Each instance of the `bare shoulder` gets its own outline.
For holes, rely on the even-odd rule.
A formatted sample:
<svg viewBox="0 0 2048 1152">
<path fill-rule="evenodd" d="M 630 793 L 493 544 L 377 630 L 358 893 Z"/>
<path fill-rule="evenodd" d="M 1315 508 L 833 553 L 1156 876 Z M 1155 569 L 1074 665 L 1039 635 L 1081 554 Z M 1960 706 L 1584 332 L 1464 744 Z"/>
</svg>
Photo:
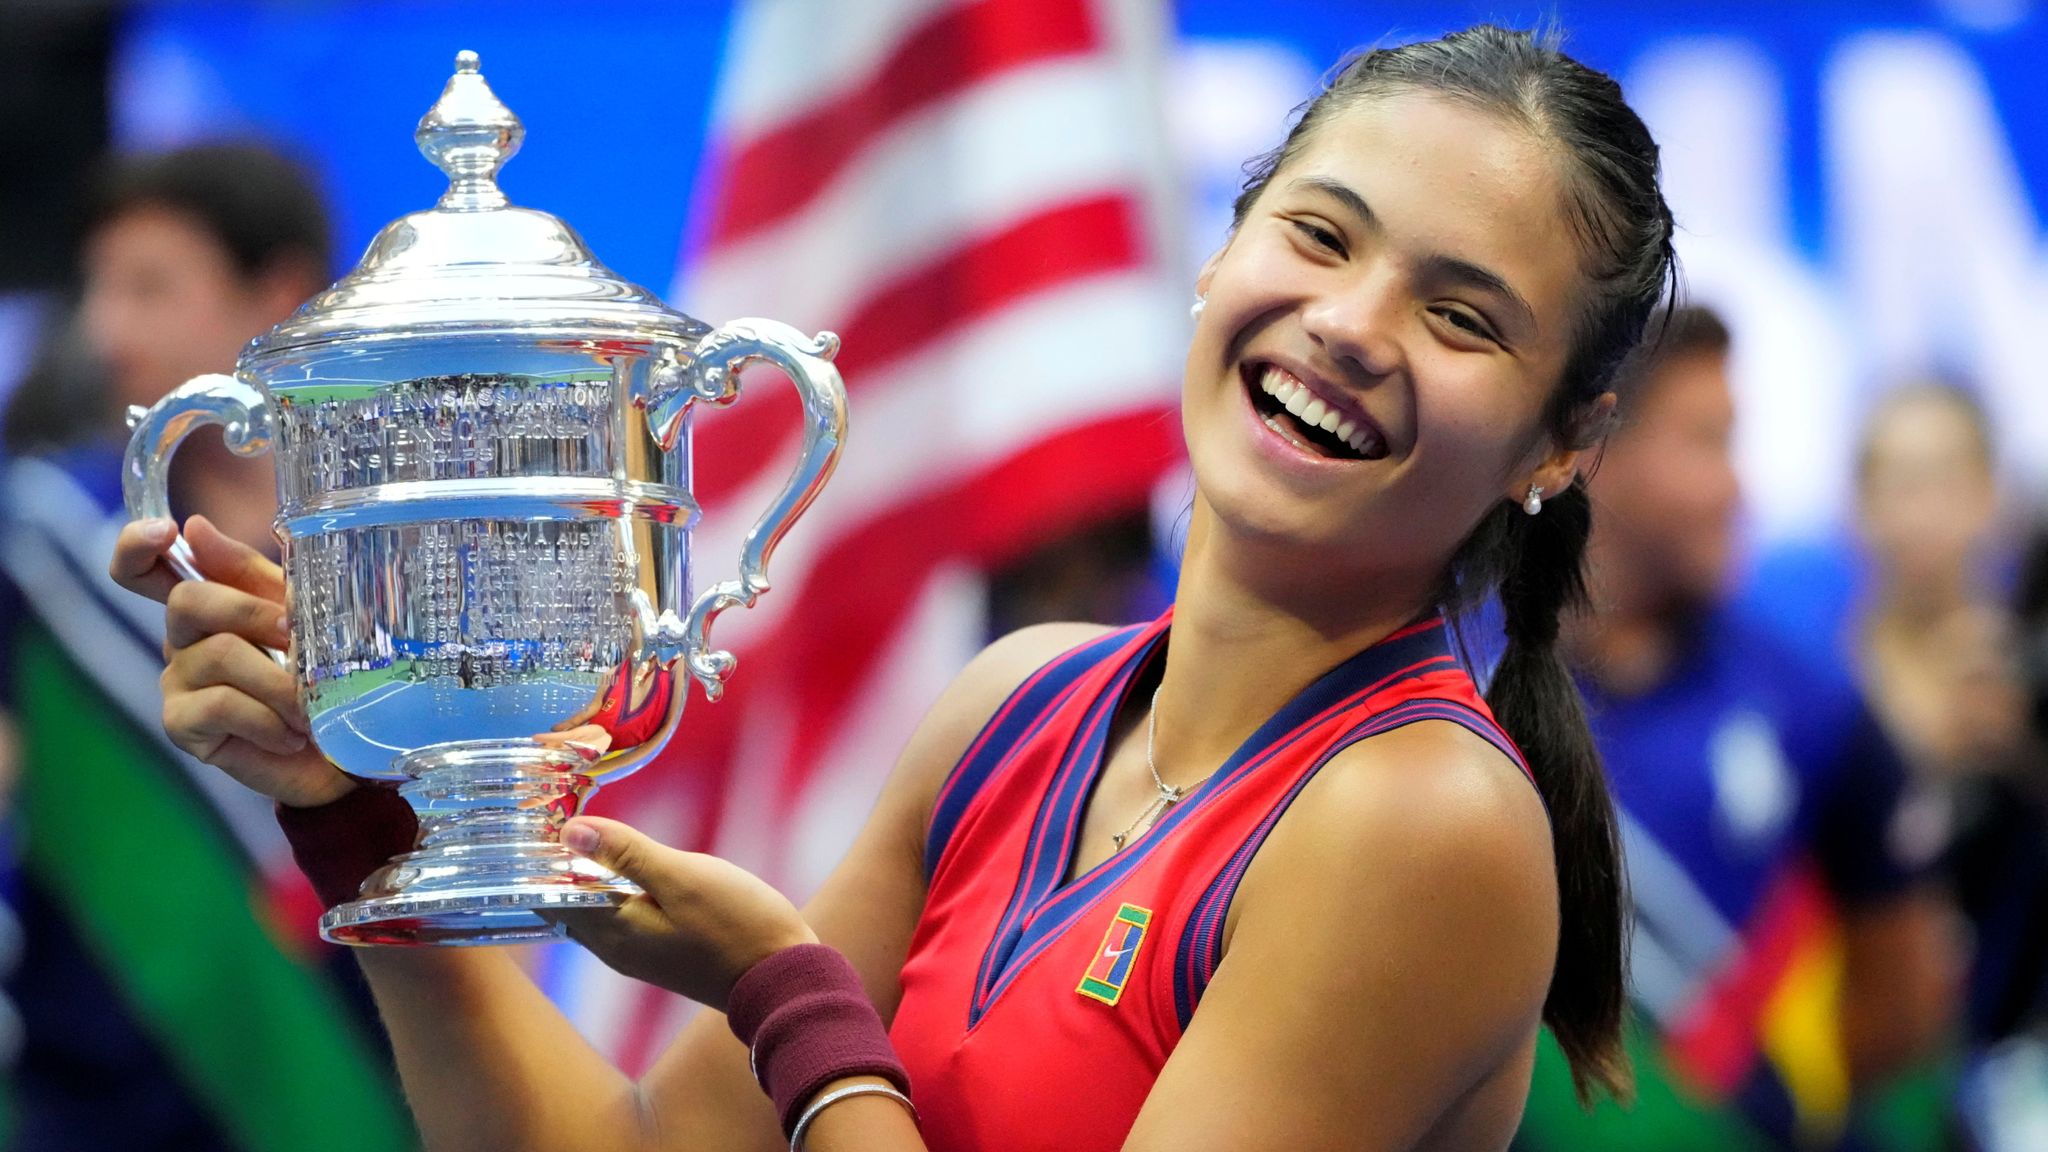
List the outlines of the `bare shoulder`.
<svg viewBox="0 0 2048 1152">
<path fill-rule="evenodd" d="M 1552 859 L 1548 818 L 1541 798 L 1518 764 L 1474 732 L 1448 720 L 1423 720 L 1374 736 L 1344 749 L 1325 766 L 1301 797 L 1299 831 L 1326 855 L 1364 853 L 1361 863 L 1390 849 L 1452 851 L 1519 863 Z"/>
<path fill-rule="evenodd" d="M 1006 635 L 990 644 L 968 663 L 934 703 L 904 749 L 888 787 L 905 801 L 904 808 L 915 814 L 913 822 L 921 851 L 923 827 L 929 820 L 932 805 L 943 782 L 995 711 L 1034 672 L 1065 652 L 1103 636 L 1114 629 L 1096 624 L 1063 622 L 1034 625 Z"/>
<path fill-rule="evenodd" d="M 1471 929 L 1528 958 L 1531 973 L 1547 983 L 1557 928 L 1557 890 L 1548 817 L 1541 799 L 1517 764 L 1481 737 L 1449 721 L 1425 720 L 1380 734 L 1345 749 L 1323 768 L 1282 819 L 1246 877 L 1240 900 L 1247 911 L 1263 903 L 1314 902 L 1326 923 L 1351 924 L 1351 930 L 1369 932 L 1398 925 L 1430 933 L 1429 919 L 1464 921 L 1459 934 L 1475 944 Z"/>
<path fill-rule="evenodd" d="M 927 712 L 902 751 L 868 819 L 848 853 L 805 910 L 821 938 L 848 953 L 867 979 L 870 993 L 889 1015 L 900 990 L 895 980 L 924 901 L 926 836 L 939 790 L 965 751 L 1000 705 L 1030 674 L 1067 650 L 1103 635 L 1108 629 L 1096 625 L 1052 624 L 1024 629 L 994 642 L 967 664 Z"/>
<path fill-rule="evenodd" d="M 1148 1148 L 1223 1147 L 1206 1134 L 1225 1128 L 1252 1099 L 1272 1147 L 1335 1147 L 1331 1133 L 1350 1133 L 1346 1146 L 1417 1148 L 1484 1084 L 1506 1084 L 1488 1099 L 1520 1101 L 1528 1080 L 1525 1068 L 1555 964 L 1558 913 L 1548 828 L 1542 805 L 1516 764 L 1481 738 L 1452 723 L 1432 719 L 1374 736 L 1338 753 L 1297 796 L 1256 854 L 1230 907 L 1223 953 L 1189 1027 L 1158 1082 L 1130 1146 Z M 1496 1115 L 1476 1146 L 1504 1143 L 1513 1121 Z M 1234 1084 L 1240 1091 L 1217 1094 L 1217 1083 Z"/>
<path fill-rule="evenodd" d="M 1040 668 L 1061 655 L 1114 630 L 1099 624 L 1061 622 L 1036 625 L 1007 634 L 987 646 L 963 668 L 932 708 L 925 725 L 941 728 L 940 752 L 949 749 L 948 768 L 1007 697 Z"/>
<path fill-rule="evenodd" d="M 1075 622 L 1058 622 L 1030 626 L 1005 635 L 988 645 L 967 665 L 941 699 L 942 704 L 969 712 L 977 727 L 988 718 L 1002 701 L 1035 671 L 1062 654 L 1114 631 L 1106 625 Z"/>
</svg>

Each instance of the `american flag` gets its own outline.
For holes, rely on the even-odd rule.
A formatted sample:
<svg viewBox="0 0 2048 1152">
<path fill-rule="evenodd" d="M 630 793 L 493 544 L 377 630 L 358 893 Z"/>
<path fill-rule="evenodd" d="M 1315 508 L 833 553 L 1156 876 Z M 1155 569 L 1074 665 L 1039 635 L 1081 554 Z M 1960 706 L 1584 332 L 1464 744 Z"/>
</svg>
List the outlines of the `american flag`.
<svg viewBox="0 0 2048 1152">
<path fill-rule="evenodd" d="M 673 844 L 718 852 L 806 898 L 848 846 L 905 738 L 936 694 L 986 637 L 982 572 L 1085 523 L 1140 507 L 1181 450 L 1173 407 L 1189 289 L 1173 268 L 1160 72 L 1169 29 L 1158 0 L 750 0 L 736 14 L 717 103 L 710 173 L 675 301 L 709 322 L 756 314 L 842 334 L 851 431 L 835 477 L 774 558 L 773 589 L 752 612 L 725 614 L 717 640 L 740 656 L 730 692 L 716 705 L 694 696 L 670 751 L 598 804 Z M 706 512 L 693 548 L 699 585 L 726 575 L 744 531 L 781 484 L 796 451 L 794 393 L 774 377 L 750 379 L 740 403 L 696 422 L 695 487 Z M 641 1071 L 675 1033 L 687 1006 L 567 956 L 549 983 L 589 1035 L 630 1071 Z"/>
</svg>

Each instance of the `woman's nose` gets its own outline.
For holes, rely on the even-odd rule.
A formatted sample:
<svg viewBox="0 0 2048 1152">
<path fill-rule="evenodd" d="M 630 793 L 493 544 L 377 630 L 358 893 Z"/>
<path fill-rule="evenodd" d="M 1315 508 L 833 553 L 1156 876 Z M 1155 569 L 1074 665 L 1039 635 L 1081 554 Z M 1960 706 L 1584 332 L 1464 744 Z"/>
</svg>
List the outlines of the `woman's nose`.
<svg viewBox="0 0 2048 1152">
<path fill-rule="evenodd" d="M 1406 310 L 1406 296 L 1391 275 L 1377 274 L 1346 284 L 1341 291 L 1331 291 L 1309 300 L 1301 315 L 1304 329 L 1331 357 L 1350 362 L 1371 377 L 1387 376 L 1400 369 L 1403 359 L 1399 333 Z"/>
</svg>

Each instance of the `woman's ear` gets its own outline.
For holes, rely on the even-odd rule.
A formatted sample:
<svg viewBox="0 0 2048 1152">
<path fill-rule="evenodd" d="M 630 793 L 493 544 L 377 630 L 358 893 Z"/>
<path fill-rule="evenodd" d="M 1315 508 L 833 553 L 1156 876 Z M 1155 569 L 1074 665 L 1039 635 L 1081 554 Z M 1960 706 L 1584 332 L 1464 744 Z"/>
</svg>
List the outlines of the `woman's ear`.
<svg viewBox="0 0 2048 1152">
<path fill-rule="evenodd" d="M 1545 496 L 1553 496 L 1563 491 L 1580 478 L 1581 465 L 1587 453 L 1603 442 L 1615 419 L 1617 396 L 1611 391 L 1602 394 L 1572 421 L 1569 444 L 1558 443 L 1555 439 L 1547 438 L 1547 453 L 1523 478 L 1513 482 L 1513 488 L 1506 495 L 1511 502 L 1519 503 L 1525 500 L 1531 487 L 1540 488 Z"/>
<path fill-rule="evenodd" d="M 1198 297 L 1206 297 L 1218 266 L 1228 248 L 1228 242 L 1210 255 L 1199 268 L 1194 290 Z"/>
</svg>

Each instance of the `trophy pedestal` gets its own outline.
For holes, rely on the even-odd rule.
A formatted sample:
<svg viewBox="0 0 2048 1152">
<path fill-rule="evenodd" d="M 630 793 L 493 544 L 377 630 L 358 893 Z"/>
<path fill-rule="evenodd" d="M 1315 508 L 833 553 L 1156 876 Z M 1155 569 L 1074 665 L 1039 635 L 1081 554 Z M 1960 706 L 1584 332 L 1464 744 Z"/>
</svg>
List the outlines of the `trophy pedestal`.
<svg viewBox="0 0 2048 1152">
<path fill-rule="evenodd" d="M 331 909 L 320 921 L 323 939 L 349 945 L 478 945 L 529 942 L 561 937 L 565 929 L 545 913 L 616 906 L 641 890 L 635 884 L 561 846 L 558 828 L 578 812 L 596 785 L 583 771 L 589 761 L 575 750 L 530 740 L 464 741 L 433 746 L 401 757 L 401 768 L 414 777 L 398 789 L 417 813 L 422 833 L 414 850 L 393 859 L 365 880 L 358 899 Z"/>
</svg>

